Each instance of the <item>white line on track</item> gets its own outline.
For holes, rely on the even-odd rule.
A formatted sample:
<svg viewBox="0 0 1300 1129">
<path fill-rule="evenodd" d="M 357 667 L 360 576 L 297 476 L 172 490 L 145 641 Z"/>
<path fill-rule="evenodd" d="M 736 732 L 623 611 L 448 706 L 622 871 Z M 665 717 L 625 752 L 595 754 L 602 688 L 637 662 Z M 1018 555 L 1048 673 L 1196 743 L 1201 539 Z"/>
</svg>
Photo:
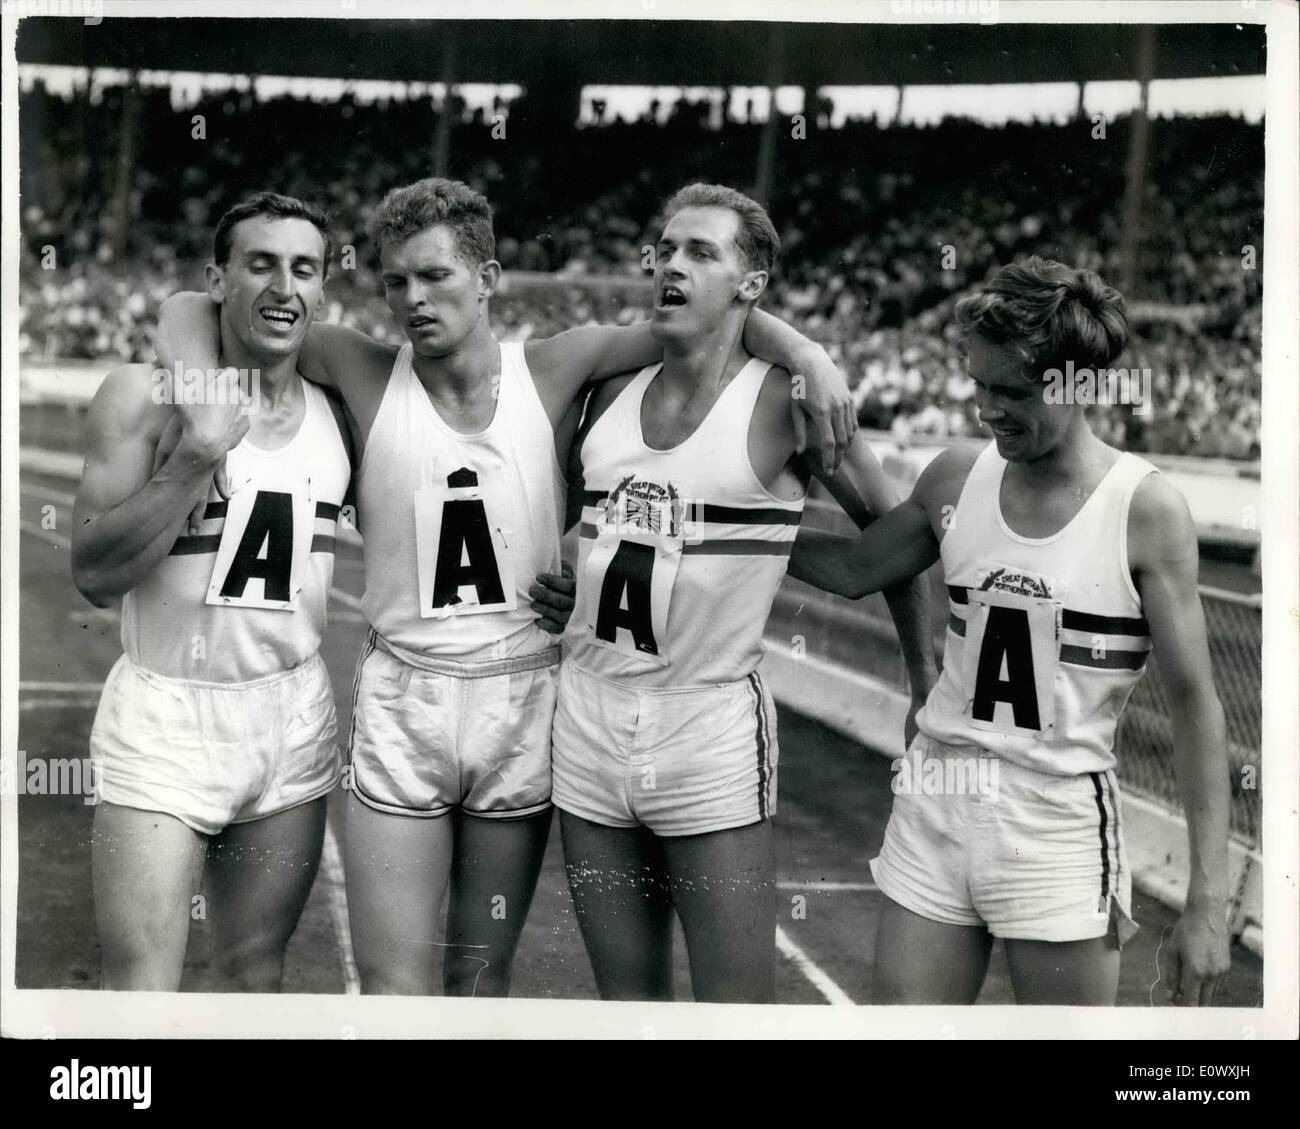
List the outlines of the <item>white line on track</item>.
<svg viewBox="0 0 1300 1129">
<path fill-rule="evenodd" d="M 343 970 L 346 994 L 354 995 L 360 994 L 359 977 L 353 952 L 340 849 L 332 824 L 327 819 L 321 864 L 326 881 L 326 894 Z"/>
<path fill-rule="evenodd" d="M 879 888 L 872 882 L 848 882 L 812 880 L 806 881 L 785 880 L 777 883 L 777 889 L 782 890 L 819 893 L 866 892 L 876 892 Z"/>
<path fill-rule="evenodd" d="M 779 950 L 812 984 L 831 1005 L 856 1006 L 851 998 L 792 940 L 782 927 L 776 926 L 776 942 Z"/>
</svg>

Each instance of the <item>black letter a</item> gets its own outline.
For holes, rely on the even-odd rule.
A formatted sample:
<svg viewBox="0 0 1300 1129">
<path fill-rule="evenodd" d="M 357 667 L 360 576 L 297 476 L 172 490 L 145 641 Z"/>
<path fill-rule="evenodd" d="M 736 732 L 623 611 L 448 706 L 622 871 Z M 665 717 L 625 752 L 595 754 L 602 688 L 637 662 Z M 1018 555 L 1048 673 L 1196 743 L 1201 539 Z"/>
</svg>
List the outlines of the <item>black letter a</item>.
<svg viewBox="0 0 1300 1129">
<path fill-rule="evenodd" d="M 972 718 L 992 723 L 996 701 L 1008 702 L 1012 708 L 1014 723 L 1017 728 L 1038 731 L 1040 727 L 1028 616 L 1024 609 L 990 606 L 982 645 L 978 661 L 972 711 Z M 1006 659 L 1008 677 L 1005 681 L 1000 678 L 1004 654 Z"/>
<path fill-rule="evenodd" d="M 292 494 L 259 490 L 253 505 L 240 542 L 220 591 L 222 597 L 242 598 L 249 579 L 257 577 L 264 578 L 264 599 L 288 602 L 293 544 L 293 511 Z M 264 558 L 259 555 L 264 542 L 267 550 Z"/>
<path fill-rule="evenodd" d="M 483 501 L 476 499 L 451 499 L 444 503 L 435 569 L 432 604 L 434 608 L 461 603 L 458 588 L 468 585 L 475 586 L 479 605 L 502 604 L 505 600 Z"/>
<path fill-rule="evenodd" d="M 653 546 L 621 541 L 606 570 L 602 585 L 597 616 L 596 637 L 611 643 L 616 642 L 617 630 L 621 627 L 631 631 L 636 649 L 654 655 L 659 653 L 653 633 L 651 614 L 651 581 L 655 552 Z M 622 608 L 624 590 L 627 594 L 627 609 Z"/>
</svg>

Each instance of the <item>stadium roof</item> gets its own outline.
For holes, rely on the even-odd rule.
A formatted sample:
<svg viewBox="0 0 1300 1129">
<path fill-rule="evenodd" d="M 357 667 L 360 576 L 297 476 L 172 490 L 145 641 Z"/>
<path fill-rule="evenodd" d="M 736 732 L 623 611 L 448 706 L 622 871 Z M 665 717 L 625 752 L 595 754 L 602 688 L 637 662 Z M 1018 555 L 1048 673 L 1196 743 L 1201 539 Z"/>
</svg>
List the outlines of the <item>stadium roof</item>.
<svg viewBox="0 0 1300 1129">
<path fill-rule="evenodd" d="M 113 18 L 91 26 L 72 19 L 28 18 L 19 23 L 16 58 L 21 63 L 432 82 L 440 80 L 448 37 L 455 39 L 455 82 L 516 83 L 539 90 L 586 84 L 736 86 L 773 85 L 895 85 L 1126 80 L 1134 78 L 1138 25 L 893 24 L 775 24 L 750 21 L 472 21 L 172 19 Z M 1153 76 L 1158 79 L 1263 74 L 1266 56 L 1264 28 L 1252 24 L 1182 25 L 1159 26 Z"/>
</svg>

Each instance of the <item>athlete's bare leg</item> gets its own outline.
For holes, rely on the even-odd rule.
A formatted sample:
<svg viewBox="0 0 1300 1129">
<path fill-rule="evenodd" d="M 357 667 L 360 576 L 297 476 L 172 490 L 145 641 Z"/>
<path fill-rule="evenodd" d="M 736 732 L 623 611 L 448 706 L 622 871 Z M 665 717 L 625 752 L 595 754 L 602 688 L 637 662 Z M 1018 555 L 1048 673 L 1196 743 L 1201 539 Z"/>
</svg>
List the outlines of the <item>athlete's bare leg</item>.
<svg viewBox="0 0 1300 1129">
<path fill-rule="evenodd" d="M 92 853 L 92 877 L 105 989 L 176 991 L 180 984 L 190 924 L 192 899 L 198 890 L 203 872 L 206 838 L 171 815 L 102 802 L 95 813 Z"/>
<path fill-rule="evenodd" d="M 694 997 L 699 1002 L 774 1003 L 775 987 L 775 917 L 771 821 L 766 819 L 746 827 L 697 835 L 661 838 L 669 870 L 671 895 L 685 932 Z"/>
<path fill-rule="evenodd" d="M 540 815 L 510 820 L 486 818 L 459 812 L 454 815 L 454 850 L 443 977 L 445 995 L 506 996 L 509 992 L 513 959 L 532 900 L 549 836 L 552 814 L 549 809 Z"/>
<path fill-rule="evenodd" d="M 983 926 L 963 926 L 937 922 L 921 916 L 886 898 L 878 927 L 873 972 L 872 1002 L 876 1004 L 922 1004 L 945 1005 L 974 1004 L 986 976 L 993 939 Z"/>
<path fill-rule="evenodd" d="M 346 804 L 344 867 L 351 931 L 362 991 L 369 994 L 436 994 L 440 915 L 449 880 L 452 857 L 452 821 L 447 815 L 430 819 L 386 814 L 369 808 L 349 792 Z"/>
<path fill-rule="evenodd" d="M 305 907 L 319 864 L 326 823 L 327 798 L 323 797 L 262 819 L 231 825 L 209 842 L 207 875 L 211 899 L 208 916 L 213 930 L 213 991 L 280 991 L 285 949 Z"/>
<path fill-rule="evenodd" d="M 660 841 L 643 829 L 608 828 L 561 811 L 561 826 L 567 875 L 575 910 L 602 1000 L 672 1000 L 672 904 L 668 890 L 668 877 Z"/>
<path fill-rule="evenodd" d="M 1120 950 L 1112 930 L 1107 936 L 1073 942 L 1056 942 L 1008 939 L 1005 943 L 1015 996 L 1017 1004 L 1051 1004 L 1081 1006 L 1114 1006 L 1116 1002 L 1120 965 Z"/>
</svg>

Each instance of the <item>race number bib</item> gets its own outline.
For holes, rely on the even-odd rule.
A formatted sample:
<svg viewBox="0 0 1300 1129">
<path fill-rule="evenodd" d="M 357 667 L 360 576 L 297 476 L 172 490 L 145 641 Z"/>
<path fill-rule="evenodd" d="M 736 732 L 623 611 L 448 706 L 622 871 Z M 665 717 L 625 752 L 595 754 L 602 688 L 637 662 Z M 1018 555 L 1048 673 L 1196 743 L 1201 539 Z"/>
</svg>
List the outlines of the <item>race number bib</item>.
<svg viewBox="0 0 1300 1129">
<path fill-rule="evenodd" d="M 969 591 L 965 638 L 963 680 L 966 718 L 974 728 L 1021 736 L 1047 732 L 1055 725 L 1055 681 L 1059 656 L 1060 610 L 1059 593 L 1054 593 L 1051 581 L 1019 570 L 995 567 L 982 571 L 978 585 Z"/>
<path fill-rule="evenodd" d="M 304 491 L 292 492 L 247 487 L 232 494 L 227 503 L 225 520 L 205 603 L 212 605 L 288 611 L 295 609 L 308 564 L 315 519 L 315 504 Z"/>
<path fill-rule="evenodd" d="M 691 537 L 694 523 L 686 520 L 688 513 L 675 487 L 628 478 L 611 495 L 596 526 L 596 537 L 587 557 L 579 590 L 583 620 L 594 643 L 655 666 L 666 666 L 670 660 L 667 629 L 670 603 L 681 560 L 683 546 Z"/>
<path fill-rule="evenodd" d="M 448 476 L 448 486 L 428 485 L 415 492 L 416 546 L 421 617 L 426 619 L 512 610 L 518 605 L 510 547 L 513 531 L 508 520 L 510 510 L 499 490 L 490 485 L 480 485 L 476 473 L 462 469 Z"/>
</svg>

